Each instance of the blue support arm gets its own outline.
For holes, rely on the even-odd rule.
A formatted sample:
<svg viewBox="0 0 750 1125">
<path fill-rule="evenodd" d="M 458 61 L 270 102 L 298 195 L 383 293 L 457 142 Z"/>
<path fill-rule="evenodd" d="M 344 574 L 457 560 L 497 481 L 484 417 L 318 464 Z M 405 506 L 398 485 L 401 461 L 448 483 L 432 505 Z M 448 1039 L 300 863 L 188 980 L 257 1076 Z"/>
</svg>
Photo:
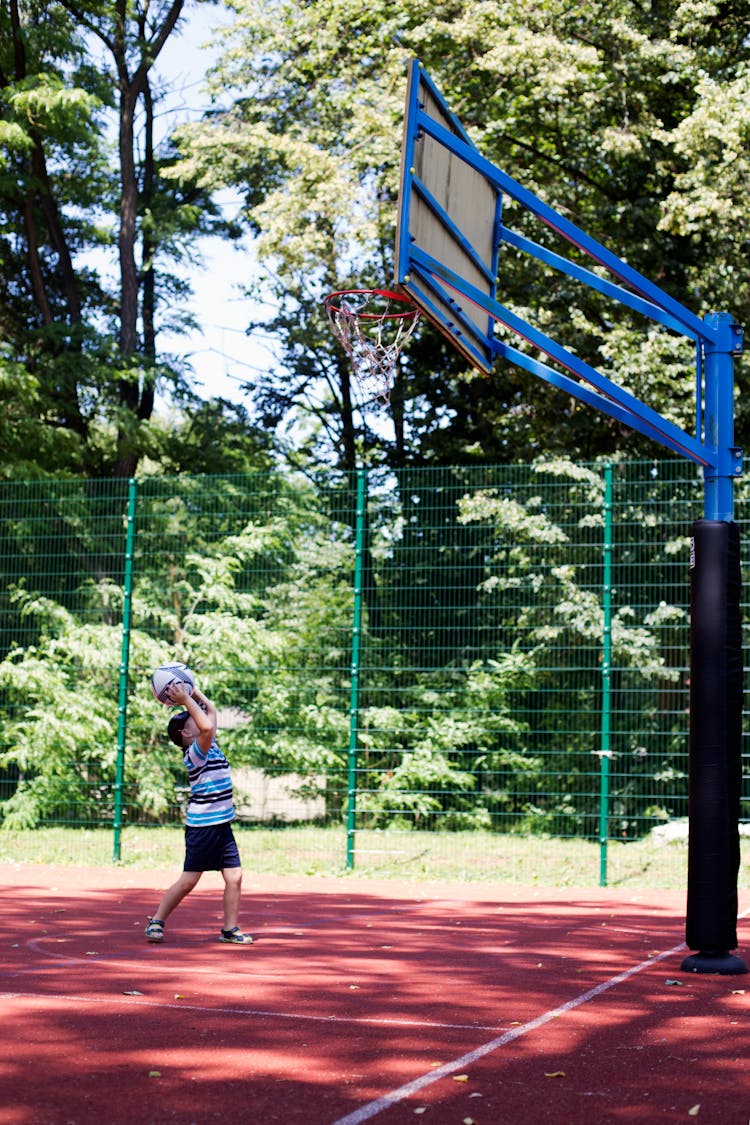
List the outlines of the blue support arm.
<svg viewBox="0 0 750 1125">
<path fill-rule="evenodd" d="M 663 445 L 702 465 L 712 464 L 716 458 L 716 450 L 706 446 L 617 385 L 579 358 L 456 274 L 437 260 L 415 247 L 412 251 L 412 269 L 419 273 L 432 274 L 482 308 L 495 320 L 502 323 L 600 393 L 596 404 L 602 409 L 607 399 L 621 411 L 617 415 L 609 408 L 606 412 L 627 420 L 628 424 L 658 441 Z M 566 379 L 565 389 L 580 398 L 590 400 L 582 387 L 571 379 Z M 504 348 L 496 341 L 492 341 L 498 355 Z M 514 349 L 514 361 L 522 354 Z"/>
</svg>

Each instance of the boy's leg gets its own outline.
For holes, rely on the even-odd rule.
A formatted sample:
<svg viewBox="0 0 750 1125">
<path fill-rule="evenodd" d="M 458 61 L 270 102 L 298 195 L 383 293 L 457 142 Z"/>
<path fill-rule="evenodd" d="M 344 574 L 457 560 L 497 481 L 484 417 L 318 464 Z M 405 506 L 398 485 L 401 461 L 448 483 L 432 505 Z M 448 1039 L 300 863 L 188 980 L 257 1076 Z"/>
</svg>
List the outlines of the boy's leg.
<svg viewBox="0 0 750 1125">
<path fill-rule="evenodd" d="M 199 871 L 183 871 L 178 879 L 165 891 L 154 918 L 164 922 L 176 907 L 196 886 L 203 873 Z"/>
<path fill-rule="evenodd" d="M 239 911 L 241 895 L 242 871 L 241 867 L 230 867 L 221 869 L 224 881 L 223 904 L 224 915 L 223 928 L 226 932 L 238 926 Z"/>
</svg>

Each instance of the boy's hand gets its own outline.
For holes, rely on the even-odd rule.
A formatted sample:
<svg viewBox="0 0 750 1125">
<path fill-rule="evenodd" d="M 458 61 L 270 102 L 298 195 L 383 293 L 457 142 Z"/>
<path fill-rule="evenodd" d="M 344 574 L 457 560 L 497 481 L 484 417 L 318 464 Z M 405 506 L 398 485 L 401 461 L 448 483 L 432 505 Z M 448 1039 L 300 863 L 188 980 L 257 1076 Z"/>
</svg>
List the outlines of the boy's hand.
<svg viewBox="0 0 750 1125">
<path fill-rule="evenodd" d="M 184 707 L 189 696 L 184 681 L 175 679 L 169 686 L 167 693 L 168 700 L 175 705 Z"/>
</svg>

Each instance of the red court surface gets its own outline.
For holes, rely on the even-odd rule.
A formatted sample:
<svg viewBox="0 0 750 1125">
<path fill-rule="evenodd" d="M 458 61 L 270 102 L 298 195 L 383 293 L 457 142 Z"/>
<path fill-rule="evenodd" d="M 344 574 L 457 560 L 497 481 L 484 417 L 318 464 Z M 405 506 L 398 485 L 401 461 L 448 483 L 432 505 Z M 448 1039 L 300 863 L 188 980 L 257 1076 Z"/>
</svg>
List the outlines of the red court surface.
<svg viewBox="0 0 750 1125">
<path fill-rule="evenodd" d="M 747 1125 L 750 1120 L 750 976 L 683 975 L 684 893 L 377 882 L 354 879 L 246 877 L 242 922 L 259 940 L 246 948 L 218 944 L 221 877 L 209 873 L 170 919 L 164 945 L 147 945 L 142 934 L 147 915 L 176 873 L 3 864 L 0 868 L 0 1000 L 1 1006 L 0 1125 L 205 1125 L 210 1122 L 411 1125 L 484 1125 L 697 1122 L 701 1125 Z M 740 920 L 740 955 L 748 960 L 748 921 Z"/>
</svg>

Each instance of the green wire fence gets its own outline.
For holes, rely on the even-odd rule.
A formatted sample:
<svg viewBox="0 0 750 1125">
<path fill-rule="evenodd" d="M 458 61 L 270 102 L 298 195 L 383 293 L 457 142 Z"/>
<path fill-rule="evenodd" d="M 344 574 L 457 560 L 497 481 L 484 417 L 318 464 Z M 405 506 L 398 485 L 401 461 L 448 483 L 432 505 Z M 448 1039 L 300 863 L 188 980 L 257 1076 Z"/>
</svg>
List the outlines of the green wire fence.
<svg viewBox="0 0 750 1125">
<path fill-rule="evenodd" d="M 451 855 L 468 877 L 517 861 L 522 840 L 535 870 L 543 873 L 549 840 L 567 840 L 597 848 L 599 881 L 606 884 L 617 845 L 636 843 L 683 824 L 687 814 L 689 529 L 702 510 L 703 483 L 689 464 L 669 461 L 580 464 L 565 462 L 319 474 L 311 478 L 275 472 L 231 476 L 0 483 L 0 812 L 5 830 L 59 825 L 112 829 L 114 857 L 119 860 L 129 827 L 180 824 L 185 796 L 184 768 L 164 733 L 168 712 L 150 696 L 149 671 L 164 660 L 185 659 L 220 710 L 221 742 L 234 766 L 239 826 L 298 834 L 300 870 L 308 869 L 315 848 L 345 868 L 402 864 L 405 871 L 425 869 L 425 856 Z M 738 522 L 743 523 L 747 496 L 738 485 Z"/>
</svg>

